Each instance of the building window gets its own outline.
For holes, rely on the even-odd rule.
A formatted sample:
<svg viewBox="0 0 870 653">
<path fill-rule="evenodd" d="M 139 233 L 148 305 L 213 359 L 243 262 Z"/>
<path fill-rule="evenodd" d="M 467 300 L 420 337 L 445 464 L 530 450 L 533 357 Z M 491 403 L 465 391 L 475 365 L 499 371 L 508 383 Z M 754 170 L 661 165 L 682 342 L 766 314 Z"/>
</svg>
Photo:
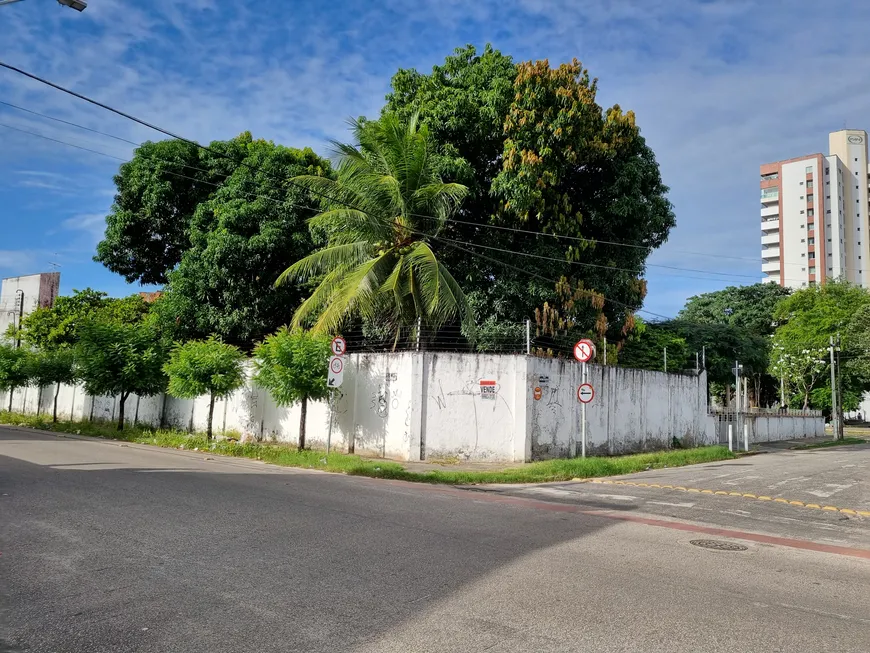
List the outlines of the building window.
<svg viewBox="0 0 870 653">
<path fill-rule="evenodd" d="M 825 182 L 829 187 L 830 183 L 829 181 L 828 181 Z"/>
<path fill-rule="evenodd" d="M 812 245 L 816 244 L 815 243 L 815 239 L 813 238 L 809 238 L 807 244 Z"/>
<path fill-rule="evenodd" d="M 826 167 L 825 170 L 825 175 L 828 175 L 829 173 L 829 168 Z"/>
<path fill-rule="evenodd" d="M 811 194 L 807 196 L 807 200 L 808 202 L 812 202 L 814 198 L 814 195 Z"/>
<path fill-rule="evenodd" d="M 812 173 L 813 171 L 813 166 L 807 166 L 806 168 L 806 172 L 808 173 Z"/>
<path fill-rule="evenodd" d="M 814 209 L 808 209 L 807 211 L 807 215 L 810 216 L 814 216 Z"/>
<path fill-rule="evenodd" d="M 811 180 L 807 180 L 806 185 L 807 189 L 812 189 L 813 187 L 813 181 Z"/>
<path fill-rule="evenodd" d="M 826 210 L 826 214 L 831 214 L 831 210 L 829 209 L 830 210 Z"/>
</svg>

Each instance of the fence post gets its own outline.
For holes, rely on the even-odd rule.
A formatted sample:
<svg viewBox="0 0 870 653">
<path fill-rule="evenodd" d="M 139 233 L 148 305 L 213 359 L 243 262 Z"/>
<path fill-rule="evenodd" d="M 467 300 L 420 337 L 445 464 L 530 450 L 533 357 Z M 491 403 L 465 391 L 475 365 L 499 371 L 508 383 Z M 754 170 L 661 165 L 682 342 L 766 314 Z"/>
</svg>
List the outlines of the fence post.
<svg viewBox="0 0 870 653">
<path fill-rule="evenodd" d="M 733 451 L 733 424 L 728 423 L 728 445 L 729 451 Z"/>
<path fill-rule="evenodd" d="M 530 319 L 526 319 L 525 325 L 526 329 L 526 354 L 530 356 Z"/>
<path fill-rule="evenodd" d="M 749 429 L 748 418 L 744 423 L 744 450 L 748 452 L 749 450 Z"/>
</svg>

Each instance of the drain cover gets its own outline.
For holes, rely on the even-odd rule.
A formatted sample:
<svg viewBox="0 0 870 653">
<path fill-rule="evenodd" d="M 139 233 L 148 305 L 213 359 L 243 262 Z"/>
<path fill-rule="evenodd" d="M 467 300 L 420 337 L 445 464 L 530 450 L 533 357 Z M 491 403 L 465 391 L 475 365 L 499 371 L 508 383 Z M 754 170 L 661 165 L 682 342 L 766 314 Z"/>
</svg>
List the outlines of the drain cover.
<svg viewBox="0 0 870 653">
<path fill-rule="evenodd" d="M 712 540 L 691 540 L 690 544 L 704 548 L 723 551 L 746 551 L 748 547 L 738 544 L 724 541 Z"/>
</svg>

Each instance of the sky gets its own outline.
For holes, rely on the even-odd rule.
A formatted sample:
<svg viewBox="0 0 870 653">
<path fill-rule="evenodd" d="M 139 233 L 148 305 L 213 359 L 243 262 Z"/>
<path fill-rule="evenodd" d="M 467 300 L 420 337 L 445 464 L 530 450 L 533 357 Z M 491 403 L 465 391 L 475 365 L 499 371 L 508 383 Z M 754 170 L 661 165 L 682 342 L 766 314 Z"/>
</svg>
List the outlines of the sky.
<svg viewBox="0 0 870 653">
<path fill-rule="evenodd" d="M 518 61 L 548 59 L 552 65 L 577 57 L 599 81 L 599 104 L 633 110 L 645 138 L 656 154 L 678 221 L 666 244 L 649 258 L 647 312 L 672 317 L 691 295 L 760 280 L 759 164 L 827 150 L 827 133 L 843 128 L 870 129 L 870 4 L 852 0 L 769 0 L 764 3 L 736 0 L 386 0 L 373 3 L 260 0 L 255 2 L 220 0 L 91 0 L 82 14 L 48 0 L 25 0 L 0 8 L 0 59 L 199 142 L 230 138 L 248 129 L 255 137 L 329 154 L 328 140 L 348 138 L 347 118 L 379 113 L 392 76 L 400 67 L 428 71 L 458 46 L 490 44 Z M 114 195 L 113 175 L 134 146 L 0 105 L 0 277 L 60 269 L 62 294 L 89 286 L 119 296 L 140 290 L 91 260 Z M 0 68 L 0 100 L 136 142 L 162 139 L 160 134 Z M 9 126 L 103 153 L 97 154 L 13 130 Z"/>
</svg>

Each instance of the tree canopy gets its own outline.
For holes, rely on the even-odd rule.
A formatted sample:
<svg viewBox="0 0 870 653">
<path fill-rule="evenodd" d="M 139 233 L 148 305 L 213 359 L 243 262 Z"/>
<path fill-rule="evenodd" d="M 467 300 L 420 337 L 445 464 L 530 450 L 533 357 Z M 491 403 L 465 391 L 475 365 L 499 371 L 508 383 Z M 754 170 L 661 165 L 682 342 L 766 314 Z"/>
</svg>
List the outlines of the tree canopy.
<svg viewBox="0 0 870 653">
<path fill-rule="evenodd" d="M 21 323 L 20 334 L 22 341 L 28 345 L 43 350 L 52 350 L 73 347 L 78 341 L 80 328 L 89 321 L 111 322 L 121 324 L 140 324 L 149 312 L 149 306 L 139 294 L 121 298 L 110 298 L 107 293 L 87 288 L 83 290 L 73 290 L 73 294 L 68 296 L 59 296 L 51 308 L 41 307 L 24 317 Z"/>
<path fill-rule="evenodd" d="M 775 329 L 773 316 L 778 303 L 790 294 L 790 290 L 773 283 L 759 283 L 745 286 L 731 286 L 720 291 L 711 292 L 690 297 L 678 315 L 678 319 L 688 322 L 710 324 L 727 324 L 745 329 L 754 334 L 763 335 L 770 335 Z"/>
<path fill-rule="evenodd" d="M 256 341 L 291 321 L 294 312 L 306 295 L 307 288 L 290 284 L 275 287 L 275 280 L 288 266 L 311 253 L 315 246 L 306 221 L 317 213 L 318 199 L 291 179 L 300 175 L 327 177 L 332 174 L 330 164 L 309 149 L 300 150 L 276 145 L 269 141 L 238 138 L 235 143 L 246 152 L 243 161 L 212 196 L 197 207 L 190 229 L 190 246 L 183 254 L 177 268 L 168 274 L 169 284 L 153 309 L 162 331 L 175 340 L 200 339 L 214 334 L 226 342 L 249 350 Z"/>
<path fill-rule="evenodd" d="M 607 299 L 603 308 L 611 337 L 620 338 L 629 315 L 641 305 L 646 289 L 643 277 L 646 256 L 664 242 L 675 220 L 654 156 L 637 129 L 633 114 L 616 106 L 605 110 L 596 103 L 596 84 L 577 61 L 552 69 L 546 61 L 515 64 L 511 58 L 487 46 L 481 55 L 471 45 L 457 50 L 427 76 L 414 70 L 401 70 L 394 76 L 384 111 L 406 116 L 418 113 L 440 145 L 437 162 L 445 177 L 468 186 L 470 194 L 454 222 L 448 224 L 444 236 L 478 246 L 444 251 L 443 260 L 469 295 L 479 322 L 520 322 L 557 295 L 553 280 L 567 279 L 573 287 L 594 291 Z M 581 328 L 590 329 L 599 319 L 597 310 L 580 301 L 572 318 Z M 525 253 L 545 258 L 512 257 L 508 262 L 502 254 L 486 247 Z M 509 230 L 515 229 L 569 236 L 567 240 Z M 626 246 L 604 245 L 606 239 Z"/>
</svg>

